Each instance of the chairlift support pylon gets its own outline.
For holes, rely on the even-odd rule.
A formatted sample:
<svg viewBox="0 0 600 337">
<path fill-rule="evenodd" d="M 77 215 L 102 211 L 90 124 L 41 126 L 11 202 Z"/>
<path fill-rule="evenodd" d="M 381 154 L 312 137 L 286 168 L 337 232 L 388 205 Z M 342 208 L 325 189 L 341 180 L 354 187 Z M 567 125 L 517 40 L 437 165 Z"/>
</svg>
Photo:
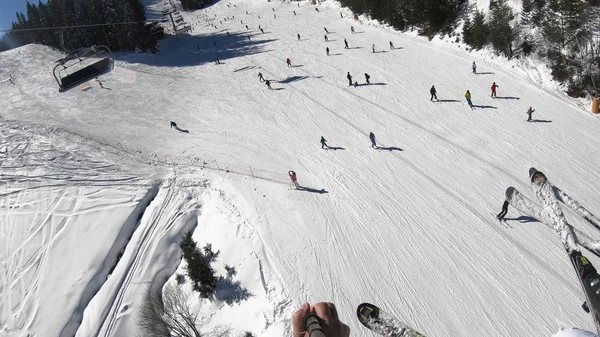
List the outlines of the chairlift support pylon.
<svg viewBox="0 0 600 337">
<path fill-rule="evenodd" d="M 111 71 L 114 67 L 114 59 L 109 48 L 103 45 L 95 45 L 90 47 L 73 50 L 67 50 L 64 45 L 63 34 L 64 33 L 60 32 L 60 40 L 62 49 L 69 54 L 62 59 L 56 61 L 57 65 L 53 68 L 53 74 L 59 86 L 59 92 L 65 92 L 83 83 L 107 73 Z M 72 67 L 79 67 L 79 69 L 69 74 L 68 69 Z M 91 63 L 92 58 L 100 58 L 100 60 Z"/>
</svg>

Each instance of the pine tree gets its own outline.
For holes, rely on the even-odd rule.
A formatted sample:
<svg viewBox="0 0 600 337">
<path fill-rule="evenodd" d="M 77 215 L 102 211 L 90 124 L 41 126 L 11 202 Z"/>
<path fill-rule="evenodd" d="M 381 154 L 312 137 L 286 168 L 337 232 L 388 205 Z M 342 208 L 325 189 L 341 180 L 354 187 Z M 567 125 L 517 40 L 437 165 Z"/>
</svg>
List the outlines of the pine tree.
<svg viewBox="0 0 600 337">
<path fill-rule="evenodd" d="M 193 290 L 199 292 L 201 297 L 206 298 L 210 297 L 214 292 L 216 288 L 217 280 L 214 269 L 211 267 L 210 262 L 212 258 L 203 254 L 192 237 L 192 233 L 191 231 L 185 234 L 180 244 L 182 255 L 186 262 L 186 270 L 188 277 L 191 281 Z"/>
<path fill-rule="evenodd" d="M 474 17 L 471 31 L 470 42 L 471 46 L 478 50 L 484 47 L 488 41 L 490 32 L 490 30 L 485 18 L 483 11 L 476 12 Z"/>
<path fill-rule="evenodd" d="M 522 0 L 522 8 L 520 14 L 521 24 L 525 26 L 531 25 L 532 23 L 533 0 Z"/>
<path fill-rule="evenodd" d="M 470 18 L 471 17 L 466 16 L 463 21 L 462 34 L 462 38 L 464 43 L 468 45 L 472 45 L 473 24 Z"/>
<path fill-rule="evenodd" d="M 489 38 L 493 48 L 498 52 L 503 54 L 510 59 L 513 55 L 513 44 L 518 36 L 518 29 L 514 28 L 512 23 L 515 17 L 512 10 L 505 0 L 497 0 L 494 8 L 490 13 L 489 27 L 490 31 Z"/>
</svg>

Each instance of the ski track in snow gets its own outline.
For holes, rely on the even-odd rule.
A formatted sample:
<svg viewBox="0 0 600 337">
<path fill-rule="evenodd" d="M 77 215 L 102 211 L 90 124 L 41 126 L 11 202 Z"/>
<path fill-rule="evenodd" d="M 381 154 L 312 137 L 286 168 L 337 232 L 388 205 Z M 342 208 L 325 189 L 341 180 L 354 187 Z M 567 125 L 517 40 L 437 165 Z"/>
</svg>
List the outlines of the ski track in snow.
<svg viewBox="0 0 600 337">
<path fill-rule="evenodd" d="M 53 320 L 65 336 L 121 336 L 135 333 L 134 314 L 148 283 L 159 288 L 179 264 L 177 242 L 180 232 L 198 226 L 194 238 L 222 250 L 222 262 L 236 267 L 240 284 L 254 294 L 251 298 L 231 306 L 223 299 L 201 305 L 210 327 L 220 323 L 268 337 L 292 334 L 288 318 L 303 301 L 333 301 L 354 333 L 365 333 L 355 319 L 355 304 L 369 300 L 429 336 L 546 336 L 560 326 L 592 327 L 589 317 L 577 310 L 580 294 L 555 234 L 527 223 L 502 228 L 488 213 L 500 205 L 502 191 L 509 185 L 528 186 L 520 173 L 533 164 L 548 169 L 554 180 L 584 200 L 594 200 L 600 189 L 595 159 L 600 122 L 554 91 L 538 87 L 545 80 L 543 71 L 524 73 L 510 68 L 512 63 L 477 59 L 480 76 L 469 73 L 472 59 L 477 57 L 433 41 L 385 29 L 367 20 L 353 21 L 349 11 L 332 2 L 323 2 L 318 13 L 308 4 L 235 0 L 236 8 L 221 1 L 195 13 L 182 13 L 195 26 L 193 34 L 164 40 L 158 55 L 117 54 L 116 69 L 102 78 L 110 91 L 96 88 L 58 94 L 47 70 L 61 54 L 34 44 L 0 54 L 0 79 L 10 70 L 18 84 L 1 83 L 0 156 L 0 210 L 13 219 L 0 229 L 0 243 L 11 241 L 11 254 L 4 253 L 0 286 L 0 333 L 18 336 L 26 331 L 37 333 Z M 85 222 L 96 213 L 107 216 L 118 206 L 131 211 L 155 184 L 160 184 L 157 195 L 144 209 L 139 225 L 126 225 L 123 213 L 106 234 L 131 226 L 131 239 L 111 276 L 93 286 L 95 293 L 76 296 L 83 308 L 71 305 L 57 320 L 44 311 L 44 276 L 56 262 L 49 257 L 62 237 L 77 232 L 69 218 Z M 92 205 L 79 206 L 73 199 L 91 199 L 102 190 L 117 190 L 114 204 L 104 194 Z M 348 71 L 361 83 L 365 72 L 371 75 L 372 86 L 347 87 L 345 75 Z M 306 191 L 288 190 L 287 169 L 294 169 Z M 108 270 L 97 261 L 113 262 L 112 256 L 99 256 L 87 261 L 101 275 Z M 37 210 L 27 227 L 15 226 L 28 220 L 9 205 Z M 381 147 L 395 147 L 394 151 L 370 150 L 367 135 L 373 130 Z M 343 150 L 321 150 L 317 144 L 320 135 Z M 469 88 L 478 107 L 472 112 L 464 102 L 464 92 Z M 488 89 L 495 80 L 504 99 L 490 99 Z M 429 102 L 428 89 L 434 83 L 443 102 Z M 525 110 L 534 105 L 536 123 L 525 123 Z M 260 70 L 276 90 L 269 90 L 255 77 Z M 183 135 L 167 127 L 170 120 L 191 132 Z M 330 29 L 330 42 L 323 42 L 323 25 Z M 398 49 L 382 50 L 391 39 Z M 94 245 L 89 253 L 109 254 Z M 343 38 L 355 49 L 343 50 Z M 284 62 L 288 56 L 296 67 L 288 68 Z M 349 34 L 349 25 L 357 27 L 358 34 Z M 214 57 L 223 60 L 223 65 L 213 65 Z M 75 292 L 90 288 L 78 283 Z M 236 19 L 216 23 L 231 14 Z M 325 46 L 330 46 L 332 56 L 325 56 Z M 260 23 L 267 34 L 255 31 Z M 370 53 L 372 42 L 380 52 Z M 23 279 L 33 273 L 32 283 Z"/>
</svg>

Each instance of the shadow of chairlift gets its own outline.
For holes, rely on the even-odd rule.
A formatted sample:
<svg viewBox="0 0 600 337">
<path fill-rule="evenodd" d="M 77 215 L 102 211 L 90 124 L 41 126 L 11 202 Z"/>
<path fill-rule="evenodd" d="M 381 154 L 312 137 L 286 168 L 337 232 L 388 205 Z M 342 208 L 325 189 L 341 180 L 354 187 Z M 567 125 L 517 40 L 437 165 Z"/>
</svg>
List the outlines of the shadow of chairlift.
<svg viewBox="0 0 600 337">
<path fill-rule="evenodd" d="M 69 54 L 64 58 L 56 61 L 57 65 L 53 68 L 53 73 L 59 87 L 59 92 L 65 92 L 86 82 L 109 72 L 114 68 L 114 59 L 109 48 L 103 45 L 93 46 L 72 51 L 67 50 L 64 46 L 63 35 L 60 31 L 60 41 L 62 49 Z M 78 69 L 71 73 L 68 70 Z"/>
</svg>

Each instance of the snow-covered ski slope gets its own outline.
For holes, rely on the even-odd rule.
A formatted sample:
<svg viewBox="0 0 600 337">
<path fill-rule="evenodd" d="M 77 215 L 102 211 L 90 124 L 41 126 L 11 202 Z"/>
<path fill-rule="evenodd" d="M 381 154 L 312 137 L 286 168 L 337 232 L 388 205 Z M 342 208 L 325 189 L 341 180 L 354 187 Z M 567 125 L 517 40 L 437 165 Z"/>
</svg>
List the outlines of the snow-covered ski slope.
<svg viewBox="0 0 600 337">
<path fill-rule="evenodd" d="M 34 44 L 0 54 L 0 79 L 13 75 L 17 83 L 0 82 L 2 188 L 0 192 L 0 336 L 133 336 L 139 300 L 150 285 L 159 287 L 178 266 L 178 234 L 196 227 L 195 238 L 222 252 L 217 269 L 226 263 L 238 269 L 237 281 L 254 296 L 229 305 L 226 298 L 202 306 L 208 320 L 264 336 L 290 335 L 289 317 L 302 302 L 332 301 L 355 335 L 370 336 L 354 317 L 357 303 L 373 302 L 428 336 L 547 336 L 566 326 L 593 329 L 592 319 L 579 308 L 584 298 L 562 245 L 553 231 L 510 210 L 507 225 L 496 222 L 507 185 L 529 193 L 527 170 L 532 166 L 544 171 L 556 185 L 597 215 L 600 211 L 594 203 L 600 193 L 597 152 L 600 141 L 600 121 L 560 93 L 540 87 L 510 63 L 492 65 L 447 45 L 353 20 L 350 12 L 327 0 L 315 10 L 313 5 L 249 0 L 221 1 L 203 10 L 183 15 L 195 27 L 191 35 L 163 40 L 159 55 L 117 54 L 115 71 L 101 77 L 107 90 L 90 81 L 90 90 L 59 93 L 50 70 L 62 53 Z M 565 209 L 569 222 L 595 238 L 599 234 Z M 294 169 L 305 191 L 291 190 L 286 171 Z M 368 133 L 374 131 L 379 145 L 392 150 L 372 150 Z M 324 136 L 338 150 L 321 150 L 319 136 Z M 464 91 L 471 90 L 475 111 L 466 106 Z M 258 71 L 271 80 L 273 91 L 258 81 Z M 429 88 L 435 84 L 440 102 L 429 101 Z M 348 88 L 347 71 L 362 85 Z M 489 97 L 492 81 L 499 85 L 497 99 Z M 528 106 L 535 108 L 533 123 L 526 123 Z M 123 254 L 110 277 L 106 278 L 121 250 Z M 479 75 L 471 74 L 471 61 L 477 61 Z M 169 128 L 170 120 L 189 133 Z M 371 85 L 364 85 L 364 72 L 371 75 Z M 330 42 L 324 42 L 325 26 Z"/>
</svg>

